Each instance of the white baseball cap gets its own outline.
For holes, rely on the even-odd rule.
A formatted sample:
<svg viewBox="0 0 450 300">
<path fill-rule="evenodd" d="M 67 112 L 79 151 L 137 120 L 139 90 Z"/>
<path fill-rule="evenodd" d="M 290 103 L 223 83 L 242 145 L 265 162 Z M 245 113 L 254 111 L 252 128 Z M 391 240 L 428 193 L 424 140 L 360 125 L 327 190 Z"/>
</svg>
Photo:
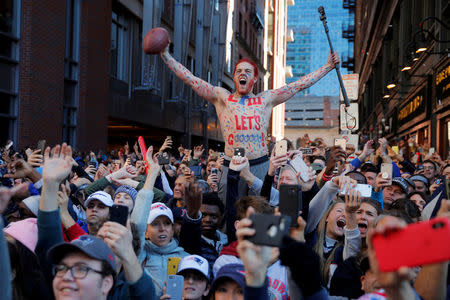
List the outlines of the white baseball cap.
<svg viewBox="0 0 450 300">
<path fill-rule="evenodd" d="M 179 273 L 185 270 L 196 270 L 202 273 L 208 280 L 209 278 L 209 265 L 208 261 L 204 258 L 198 255 L 190 255 L 185 257 L 184 257 L 179 264 L 178 268 L 177 273 Z"/>
<path fill-rule="evenodd" d="M 93 200 L 97 200 L 101 202 L 105 205 L 109 207 L 112 207 L 114 203 L 112 199 L 111 195 L 103 191 L 97 191 L 89 196 L 86 200 L 84 204 L 85 207 L 87 207 L 90 201 Z"/>
<path fill-rule="evenodd" d="M 151 224 L 157 217 L 161 216 L 165 216 L 169 218 L 172 223 L 174 223 L 173 214 L 171 209 L 167 207 L 164 203 L 160 202 L 157 202 L 152 204 L 147 222 L 147 224 Z"/>
</svg>

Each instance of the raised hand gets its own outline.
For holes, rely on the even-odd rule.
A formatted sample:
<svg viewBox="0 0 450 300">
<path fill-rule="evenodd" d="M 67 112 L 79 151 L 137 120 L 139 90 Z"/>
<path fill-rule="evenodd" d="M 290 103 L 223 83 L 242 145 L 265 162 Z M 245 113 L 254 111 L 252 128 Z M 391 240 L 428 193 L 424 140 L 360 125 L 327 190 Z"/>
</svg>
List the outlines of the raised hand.
<svg viewBox="0 0 450 300">
<path fill-rule="evenodd" d="M 126 142 L 126 144 L 124 146 L 125 155 L 129 155 L 129 147 L 130 149 L 128 142 Z"/>
<path fill-rule="evenodd" d="M 89 175 L 93 175 L 95 174 L 97 170 L 96 170 L 95 166 L 91 165 L 88 165 L 85 169 L 86 173 L 91 174 Z"/>
<path fill-rule="evenodd" d="M 204 150 L 203 145 L 198 146 L 194 147 L 194 151 L 193 158 L 195 159 L 199 159 L 203 153 L 205 149 Z"/>
<path fill-rule="evenodd" d="M 327 65 L 328 65 L 333 68 L 335 68 L 336 65 L 340 63 L 340 60 L 338 55 L 337 52 L 335 52 L 332 54 L 330 50 L 330 52 L 327 61 Z"/>
<path fill-rule="evenodd" d="M 263 285 L 265 280 L 267 269 L 270 263 L 272 248 L 267 246 L 257 246 L 245 238 L 254 235 L 256 231 L 251 227 L 252 221 L 248 218 L 254 211 L 253 207 L 249 207 L 247 210 L 247 217 L 238 222 L 236 234 L 238 241 L 237 251 L 244 265 L 246 282 L 248 286 L 258 287 Z"/>
<path fill-rule="evenodd" d="M 133 166 L 125 166 L 108 176 L 110 176 L 111 180 L 122 179 L 129 178 L 133 178 L 137 176 L 137 169 Z"/>
<path fill-rule="evenodd" d="M 202 191 L 198 184 L 194 183 L 190 183 L 185 186 L 185 197 L 187 205 L 187 210 L 188 216 L 194 219 L 196 219 L 199 217 L 199 213 L 202 202 Z"/>
<path fill-rule="evenodd" d="M 115 255 L 119 258 L 122 263 L 126 278 L 128 282 L 135 282 L 143 275 L 143 270 L 139 262 L 133 249 L 132 243 L 133 237 L 131 231 L 127 228 L 118 223 L 114 222 L 105 222 L 98 232 L 98 236 L 103 239 L 105 243 L 109 246 Z"/>
<path fill-rule="evenodd" d="M 27 155 L 27 162 L 30 166 L 35 167 L 39 167 L 42 165 L 43 161 L 43 155 L 39 153 L 42 151 L 39 149 L 36 150 L 34 150 L 31 154 Z"/>
<path fill-rule="evenodd" d="M 375 187 L 376 191 L 380 191 L 382 188 L 390 185 L 391 179 L 387 178 L 386 179 L 381 176 L 384 174 L 380 173 L 379 173 L 376 178 L 376 180 Z"/>
<path fill-rule="evenodd" d="M 237 156 L 233 156 L 233 157 L 230 163 L 229 168 L 235 171 L 239 172 L 244 169 L 247 165 L 249 165 L 248 159 L 245 157 Z"/>
<path fill-rule="evenodd" d="M 11 165 L 13 172 L 12 174 L 6 174 L 2 177 L 15 179 L 18 178 L 28 178 L 33 173 L 33 169 L 28 163 L 21 159 L 14 161 Z"/>
<path fill-rule="evenodd" d="M 270 176 L 274 176 L 277 169 L 287 164 L 287 160 L 289 159 L 289 154 L 281 155 L 275 155 L 275 147 L 272 151 L 272 152 L 269 163 L 268 175 Z"/>
<path fill-rule="evenodd" d="M 95 172 L 94 181 L 95 181 L 108 175 L 109 173 L 109 172 L 105 165 L 101 164 L 100 164 L 98 168 L 96 174 Z"/>
<path fill-rule="evenodd" d="M 296 176 L 297 178 L 297 180 L 300 184 L 302 188 L 302 191 L 310 191 L 313 186 L 315 182 L 317 177 L 314 170 L 310 167 L 309 166 L 308 171 L 309 180 L 305 182 L 305 181 L 302 180 L 301 176 L 301 172 L 298 172 Z"/>
<path fill-rule="evenodd" d="M 44 162 L 42 174 L 44 181 L 52 181 L 58 184 L 64 180 L 70 174 L 72 167 L 72 148 L 65 143 L 61 146 L 57 145 L 52 149 L 50 151 L 50 147 L 47 147 L 44 153 Z"/>
<path fill-rule="evenodd" d="M 339 162 L 342 166 L 345 162 L 346 158 L 346 153 L 342 148 L 338 147 L 332 147 L 330 153 L 325 171 L 326 174 L 331 174 Z"/>
<path fill-rule="evenodd" d="M 12 188 L 0 187 L 0 215 L 4 212 L 8 205 L 11 198 L 18 193 L 20 193 L 24 191 L 24 190 L 28 190 L 29 183 L 21 183 L 23 184 L 16 185 Z"/>
<path fill-rule="evenodd" d="M 171 149 L 172 147 L 173 142 L 170 136 L 168 136 L 165 140 L 159 151 L 159 153 L 161 153 L 165 151 L 167 149 Z"/>
<path fill-rule="evenodd" d="M 67 210 L 68 208 L 68 203 L 70 191 L 70 187 L 67 185 L 61 184 L 60 186 L 61 188 L 59 192 L 58 190 L 57 196 L 58 206 L 59 206 L 61 210 Z"/>
</svg>

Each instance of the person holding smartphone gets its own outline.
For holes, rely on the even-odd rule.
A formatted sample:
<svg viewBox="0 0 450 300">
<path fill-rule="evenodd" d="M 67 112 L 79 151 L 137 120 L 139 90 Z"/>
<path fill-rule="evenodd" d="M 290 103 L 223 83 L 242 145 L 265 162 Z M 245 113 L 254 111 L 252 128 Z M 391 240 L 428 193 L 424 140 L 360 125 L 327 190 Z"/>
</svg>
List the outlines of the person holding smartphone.
<svg viewBox="0 0 450 300">
<path fill-rule="evenodd" d="M 178 266 L 177 275 L 181 275 L 184 279 L 184 283 L 183 287 L 182 296 L 184 300 L 199 300 L 206 299 L 206 297 L 209 293 L 210 289 L 210 281 L 209 266 L 208 261 L 204 258 L 198 255 L 190 255 L 183 258 L 180 262 Z M 164 295 L 160 297 L 160 300 L 171 299 L 171 295 L 167 293 L 167 287 L 163 287 Z"/>
</svg>

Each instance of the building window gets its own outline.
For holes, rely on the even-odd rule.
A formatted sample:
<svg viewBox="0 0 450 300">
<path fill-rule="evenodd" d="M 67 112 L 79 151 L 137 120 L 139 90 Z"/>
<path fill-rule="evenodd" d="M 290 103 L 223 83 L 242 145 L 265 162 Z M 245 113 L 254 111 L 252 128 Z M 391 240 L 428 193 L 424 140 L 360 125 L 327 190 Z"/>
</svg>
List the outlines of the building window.
<svg viewBox="0 0 450 300">
<path fill-rule="evenodd" d="M 17 141 L 18 88 L 19 66 L 19 49 L 20 27 L 20 0 L 7 0 L 0 2 L 0 100 L 0 144 L 4 145 L 8 139 Z"/>
<path fill-rule="evenodd" d="M 79 58 L 79 41 L 80 19 L 80 0 L 66 0 L 66 26 L 65 57 L 64 95 L 63 114 L 63 140 L 74 147 L 76 147 L 76 131 L 77 121 L 78 99 Z"/>
<path fill-rule="evenodd" d="M 123 11 L 124 9 L 113 8 L 112 17 L 111 32 L 110 67 L 110 75 L 114 78 L 127 82 L 129 81 L 129 77 L 130 73 L 129 71 L 130 49 L 130 36 L 129 23 Z"/>
</svg>

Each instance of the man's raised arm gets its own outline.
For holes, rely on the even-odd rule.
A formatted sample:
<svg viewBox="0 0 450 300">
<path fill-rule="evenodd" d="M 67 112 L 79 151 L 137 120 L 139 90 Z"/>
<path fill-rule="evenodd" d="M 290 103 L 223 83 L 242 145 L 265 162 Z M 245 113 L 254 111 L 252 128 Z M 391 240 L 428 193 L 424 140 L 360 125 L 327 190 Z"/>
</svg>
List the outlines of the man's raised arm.
<svg viewBox="0 0 450 300">
<path fill-rule="evenodd" d="M 328 57 L 327 63 L 323 66 L 315 71 L 308 74 L 302 77 L 296 81 L 282 87 L 278 89 L 271 90 L 264 92 L 264 96 L 268 96 L 269 102 L 273 107 L 277 105 L 285 102 L 295 95 L 297 93 L 313 85 L 333 69 L 334 69 L 336 64 L 339 63 L 339 57 L 335 51 L 332 55 L 330 54 Z"/>
<path fill-rule="evenodd" d="M 171 71 L 173 71 L 176 76 L 182 80 L 188 85 L 201 97 L 211 103 L 215 104 L 218 98 L 218 91 L 219 87 L 216 87 L 205 81 L 195 76 L 185 67 L 171 56 L 169 52 L 169 47 L 166 47 L 164 51 L 159 54 L 163 60 L 167 65 Z"/>
</svg>

